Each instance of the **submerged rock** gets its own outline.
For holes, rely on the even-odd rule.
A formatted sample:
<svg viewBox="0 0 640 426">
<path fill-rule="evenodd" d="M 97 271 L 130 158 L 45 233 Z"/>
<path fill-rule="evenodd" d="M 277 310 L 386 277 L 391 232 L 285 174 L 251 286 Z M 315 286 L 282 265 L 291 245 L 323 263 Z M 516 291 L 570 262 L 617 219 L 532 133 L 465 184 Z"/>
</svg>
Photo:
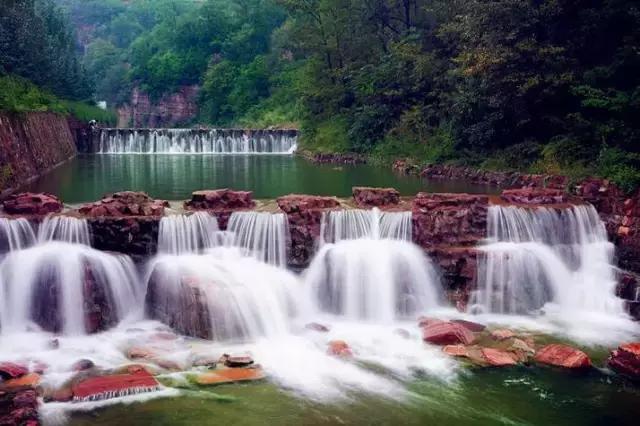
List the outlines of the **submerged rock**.
<svg viewBox="0 0 640 426">
<path fill-rule="evenodd" d="M 335 341 L 330 341 L 328 345 L 327 354 L 338 357 L 349 358 L 353 356 L 353 353 L 349 345 L 345 342 L 341 340 L 333 340 Z"/>
<path fill-rule="evenodd" d="M 577 349 L 561 344 L 551 344 L 539 349 L 535 356 L 535 361 L 539 363 L 569 369 L 589 369 L 592 365 L 591 361 L 587 354 Z"/>
<path fill-rule="evenodd" d="M 423 340 L 426 342 L 438 345 L 452 345 L 459 344 L 468 345 L 473 343 L 476 339 L 474 334 L 464 326 L 460 324 L 449 322 L 442 322 L 438 323 L 431 323 L 422 327 L 423 335 Z"/>
<path fill-rule="evenodd" d="M 10 194 L 2 203 L 5 213 L 13 215 L 36 215 L 43 216 L 48 214 L 61 212 L 63 208 L 62 202 L 54 195 L 46 193 L 27 193 Z"/>
<path fill-rule="evenodd" d="M 640 379 L 640 342 L 639 342 L 622 345 L 617 349 L 611 352 L 607 362 L 609 366 L 615 371 L 619 373 L 635 379 Z"/>
<path fill-rule="evenodd" d="M 94 367 L 95 366 L 94 362 L 88 359 L 81 359 L 73 364 L 72 366 L 72 370 L 78 372 L 88 370 Z"/>
<path fill-rule="evenodd" d="M 304 326 L 308 330 L 325 333 L 330 331 L 329 327 L 322 324 L 316 323 L 310 323 Z"/>
</svg>

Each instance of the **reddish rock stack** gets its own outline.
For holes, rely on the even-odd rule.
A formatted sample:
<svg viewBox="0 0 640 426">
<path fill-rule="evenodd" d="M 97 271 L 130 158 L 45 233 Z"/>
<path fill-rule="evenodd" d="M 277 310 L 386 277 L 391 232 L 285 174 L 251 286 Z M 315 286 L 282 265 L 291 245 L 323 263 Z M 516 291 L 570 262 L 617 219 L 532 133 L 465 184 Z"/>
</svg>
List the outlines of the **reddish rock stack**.
<svg viewBox="0 0 640 426">
<path fill-rule="evenodd" d="M 458 247 L 463 246 L 472 246 L 482 239 L 486 237 L 487 217 L 489 202 L 488 196 L 482 195 L 458 194 L 439 194 L 419 193 L 415 198 L 413 204 L 413 238 L 416 243 L 424 248 L 430 248 L 440 246 Z"/>
<path fill-rule="evenodd" d="M 535 188 L 529 187 L 527 188 L 504 190 L 501 195 L 501 199 L 510 203 L 530 205 L 541 205 L 566 203 L 568 200 L 567 194 L 562 190 L 558 189 L 540 188 Z"/>
<path fill-rule="evenodd" d="M 558 367 L 576 370 L 587 369 L 591 367 L 591 361 L 587 354 L 577 349 L 561 344 L 552 344 L 544 347 L 537 351 L 535 357 L 535 361 L 539 363 Z"/>
<path fill-rule="evenodd" d="M 229 218 L 233 212 L 249 210 L 255 208 L 255 203 L 253 199 L 253 193 L 248 191 L 235 191 L 228 189 L 220 189 L 216 190 L 206 190 L 193 192 L 191 200 L 184 202 L 185 209 L 193 211 L 208 211 L 216 215 L 219 225 L 221 229 L 226 229 Z"/>
<path fill-rule="evenodd" d="M 289 259 L 290 266 L 295 267 L 303 267 L 308 265 L 315 251 L 317 240 L 320 236 L 321 221 L 323 212 L 340 207 L 339 201 L 333 197 L 312 196 L 304 195 L 288 195 L 277 199 L 278 206 L 286 214 L 288 218 L 291 241 L 291 247 Z"/>
<path fill-rule="evenodd" d="M 400 200 L 400 193 L 395 189 L 389 188 L 355 187 L 352 189 L 353 197 L 358 207 L 367 208 L 377 207 L 382 208 L 398 205 Z"/>
<path fill-rule="evenodd" d="M 104 196 L 100 201 L 83 205 L 78 211 L 81 216 L 88 217 L 126 217 L 133 216 L 156 217 L 164 215 L 164 210 L 168 205 L 167 201 L 153 199 L 143 192 L 124 191 Z"/>
<path fill-rule="evenodd" d="M 36 390 L 31 389 L 21 389 L 17 390 L 0 391 L 0 425 L 11 425 L 36 426 L 40 424 L 38 414 L 38 403 Z"/>
<path fill-rule="evenodd" d="M 11 194 L 3 202 L 3 208 L 5 213 L 12 215 L 20 215 L 24 216 L 35 215 L 43 216 L 48 214 L 61 212 L 63 208 L 63 204 L 56 196 L 45 193 L 28 193 Z"/>
<path fill-rule="evenodd" d="M 613 351 L 608 359 L 608 365 L 615 371 L 634 379 L 640 379 L 640 342 L 636 342 L 620 346 L 619 348 Z"/>
</svg>

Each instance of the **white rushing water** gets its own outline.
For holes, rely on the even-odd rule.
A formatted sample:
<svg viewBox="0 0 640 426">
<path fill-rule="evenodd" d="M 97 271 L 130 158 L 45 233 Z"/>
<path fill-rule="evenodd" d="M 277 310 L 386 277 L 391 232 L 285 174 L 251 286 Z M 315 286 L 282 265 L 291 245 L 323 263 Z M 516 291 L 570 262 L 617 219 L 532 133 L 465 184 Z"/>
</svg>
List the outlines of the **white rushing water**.
<svg viewBox="0 0 640 426">
<path fill-rule="evenodd" d="M 47 216 L 38 228 L 38 235 L 37 239 L 40 244 L 49 241 L 59 241 L 90 246 L 91 242 L 89 227 L 86 219 L 81 219 L 65 216 Z"/>
<path fill-rule="evenodd" d="M 614 247 L 607 239 L 606 229 L 593 206 L 582 205 L 564 209 L 542 208 L 528 209 L 516 207 L 491 206 L 489 212 L 489 244 L 481 247 L 484 254 L 480 260 L 478 275 L 478 291 L 474 293 L 472 303 L 485 312 L 509 314 L 534 312 L 550 303 L 562 310 L 587 311 L 615 315 L 623 314 L 623 302 L 615 296 L 616 278 L 612 262 Z"/>
<path fill-rule="evenodd" d="M 321 228 L 321 236 L 324 242 L 335 242 L 365 238 L 380 239 L 390 239 L 412 241 L 412 215 L 410 211 L 402 212 L 382 212 L 377 208 L 369 210 L 355 209 L 334 211 L 323 213 Z"/>
<path fill-rule="evenodd" d="M 141 312 L 142 296 L 134 265 L 128 257 L 113 255 L 94 250 L 84 245 L 55 242 L 49 242 L 26 249 L 10 252 L 0 265 L 0 324 L 2 333 L 20 332 L 31 328 L 58 329 L 64 334 L 79 335 L 87 332 L 87 313 L 84 306 L 94 306 L 86 301 L 98 297 L 103 309 L 107 309 L 111 320 L 115 322 L 135 312 Z"/>
<path fill-rule="evenodd" d="M 0 255 L 10 251 L 22 249 L 30 246 L 34 244 L 36 237 L 32 225 L 28 220 L 23 218 L 15 219 L 0 218 Z"/>
<path fill-rule="evenodd" d="M 260 130 L 252 131 L 217 129 L 209 130 L 186 129 L 102 129 L 98 145 L 95 149 L 98 153 L 107 154 L 250 154 L 293 154 L 297 148 L 297 132 L 286 130 Z"/>
<path fill-rule="evenodd" d="M 177 254 L 194 253 L 199 252 L 205 249 L 216 247 L 224 243 L 220 233 L 216 217 L 206 212 L 198 212 L 188 215 L 174 215 L 163 217 L 160 223 L 159 230 L 158 249 L 160 253 L 167 254 Z"/>
<path fill-rule="evenodd" d="M 231 246 L 243 248 L 248 253 L 262 261 L 277 266 L 286 267 L 287 261 L 286 247 L 288 239 L 288 223 L 286 215 L 281 213 L 274 214 L 270 213 L 254 212 L 236 212 L 231 215 L 228 226 L 228 231 L 232 236 Z"/>
</svg>

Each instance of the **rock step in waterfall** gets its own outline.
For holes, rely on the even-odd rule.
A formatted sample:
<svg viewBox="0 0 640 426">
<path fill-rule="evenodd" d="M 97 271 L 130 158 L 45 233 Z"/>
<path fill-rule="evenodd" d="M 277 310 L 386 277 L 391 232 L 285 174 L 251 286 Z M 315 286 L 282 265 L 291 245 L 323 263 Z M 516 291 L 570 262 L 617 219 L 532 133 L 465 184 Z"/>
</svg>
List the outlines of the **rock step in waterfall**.
<svg viewBox="0 0 640 426">
<path fill-rule="evenodd" d="M 103 154 L 293 154 L 297 148 L 297 130 L 262 130 L 216 129 L 207 130 L 199 129 L 106 129 L 99 129 L 97 139 L 94 143 L 94 151 Z"/>
</svg>

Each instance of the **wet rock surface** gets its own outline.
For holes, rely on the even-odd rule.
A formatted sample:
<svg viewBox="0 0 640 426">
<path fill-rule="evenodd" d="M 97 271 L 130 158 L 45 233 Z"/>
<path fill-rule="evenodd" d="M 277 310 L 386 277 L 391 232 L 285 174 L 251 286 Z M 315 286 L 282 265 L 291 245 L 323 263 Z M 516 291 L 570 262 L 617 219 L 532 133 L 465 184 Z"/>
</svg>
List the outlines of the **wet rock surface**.
<svg viewBox="0 0 640 426">
<path fill-rule="evenodd" d="M 433 322 L 422 326 L 423 340 L 426 342 L 438 345 L 457 345 L 455 344 L 470 345 L 476 340 L 475 334 L 466 327 L 458 323 L 448 322 Z"/>
<path fill-rule="evenodd" d="M 186 210 L 195 211 L 208 211 L 214 214 L 217 218 L 220 229 L 226 230 L 230 216 L 233 212 L 251 210 L 255 208 L 256 204 L 253 198 L 253 193 L 249 191 L 236 191 L 228 189 L 218 189 L 216 190 L 205 190 L 193 192 L 191 199 L 185 202 L 184 206 Z"/>
<path fill-rule="evenodd" d="M 62 211 L 63 205 L 61 201 L 55 195 L 44 193 L 38 193 L 24 192 L 26 193 L 11 194 L 2 201 L 3 212 L 10 215 L 31 216 L 42 216 L 54 213 L 58 213 Z"/>
<path fill-rule="evenodd" d="M 168 203 L 163 200 L 157 200 L 153 199 L 143 192 L 123 191 L 103 196 L 101 200 L 81 206 L 78 210 L 78 214 L 84 217 L 119 217 L 117 218 L 133 216 L 158 217 L 164 215 L 165 207 L 168 207 Z"/>
<path fill-rule="evenodd" d="M 636 380 L 640 380 L 640 342 L 639 342 L 622 345 L 611 353 L 608 359 L 608 366 L 615 371 Z"/>
<path fill-rule="evenodd" d="M 32 389 L 21 389 L 17 390 L 0 390 L 0 426 L 35 426 L 40 424 L 38 413 L 38 404 L 36 391 Z"/>
<path fill-rule="evenodd" d="M 354 187 L 352 190 L 354 200 L 359 207 L 365 208 L 378 207 L 382 208 L 399 205 L 400 200 L 400 192 L 393 188 L 384 188 L 362 187 Z"/>
<path fill-rule="evenodd" d="M 592 364 L 590 359 L 587 354 L 575 348 L 566 345 L 558 344 L 550 344 L 538 350 L 535 357 L 535 361 L 542 364 L 574 370 L 581 370 L 590 368 Z"/>
<path fill-rule="evenodd" d="M 106 251 L 123 253 L 131 256 L 136 260 L 141 260 L 157 253 L 160 217 L 142 217 L 93 217 L 88 219 L 88 223 L 93 240 L 93 247 L 99 250 Z"/>
</svg>

